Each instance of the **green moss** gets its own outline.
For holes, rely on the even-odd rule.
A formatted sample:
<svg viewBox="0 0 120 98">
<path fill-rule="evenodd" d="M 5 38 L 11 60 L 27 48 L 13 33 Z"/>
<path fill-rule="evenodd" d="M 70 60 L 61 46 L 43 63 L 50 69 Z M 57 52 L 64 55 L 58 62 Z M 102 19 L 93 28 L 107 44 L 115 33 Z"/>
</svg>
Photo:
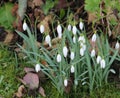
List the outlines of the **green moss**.
<svg viewBox="0 0 120 98">
<path fill-rule="evenodd" d="M 5 98 L 12 98 L 12 97 L 14 93 L 17 89 L 19 84 L 16 78 L 16 70 L 15 72 L 16 68 L 15 70 L 16 66 L 15 68 L 16 62 L 14 56 L 14 55 L 12 52 L 8 51 L 8 49 L 6 47 L 2 46 L 0 46 L 0 96 L 4 97 Z"/>
</svg>

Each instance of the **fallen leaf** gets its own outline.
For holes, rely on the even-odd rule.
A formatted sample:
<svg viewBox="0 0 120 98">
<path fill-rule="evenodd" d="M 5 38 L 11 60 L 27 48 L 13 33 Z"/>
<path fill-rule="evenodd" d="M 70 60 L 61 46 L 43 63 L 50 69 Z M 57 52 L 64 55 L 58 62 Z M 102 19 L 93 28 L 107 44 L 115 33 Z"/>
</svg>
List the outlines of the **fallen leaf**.
<svg viewBox="0 0 120 98">
<path fill-rule="evenodd" d="M 26 73 L 30 72 L 34 72 L 36 71 L 32 68 L 25 67 L 24 70 Z"/>
<path fill-rule="evenodd" d="M 23 81 L 25 81 L 27 86 L 30 87 L 28 88 L 32 90 L 38 88 L 39 84 L 39 79 L 37 74 L 33 73 L 28 73 L 23 77 Z"/>
<path fill-rule="evenodd" d="M 21 85 L 18 89 L 17 93 L 15 93 L 14 98 L 18 97 L 16 98 L 22 98 L 26 90 L 25 89 L 24 85 Z"/>
<path fill-rule="evenodd" d="M 44 90 L 41 86 L 39 89 L 39 93 L 44 97 L 46 97 L 46 95 Z"/>
</svg>

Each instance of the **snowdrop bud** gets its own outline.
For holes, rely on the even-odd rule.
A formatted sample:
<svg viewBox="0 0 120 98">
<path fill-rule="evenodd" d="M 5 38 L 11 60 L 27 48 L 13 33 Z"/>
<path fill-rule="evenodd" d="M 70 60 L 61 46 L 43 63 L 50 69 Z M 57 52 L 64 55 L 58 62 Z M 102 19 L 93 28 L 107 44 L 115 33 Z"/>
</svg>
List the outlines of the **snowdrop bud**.
<svg viewBox="0 0 120 98">
<path fill-rule="evenodd" d="M 68 84 L 68 80 L 66 78 L 64 81 L 64 85 L 66 88 Z"/>
<path fill-rule="evenodd" d="M 68 31 L 71 31 L 72 27 L 69 23 L 68 27 Z"/>
<path fill-rule="evenodd" d="M 83 56 L 84 54 L 84 49 L 82 48 L 80 48 L 80 55 Z"/>
<path fill-rule="evenodd" d="M 96 60 L 97 64 L 99 64 L 101 60 L 101 56 L 98 55 Z"/>
<path fill-rule="evenodd" d="M 63 53 L 64 57 L 67 57 L 68 51 L 67 47 L 65 45 L 63 48 Z"/>
<path fill-rule="evenodd" d="M 62 28 L 60 24 L 57 26 L 57 32 L 58 34 L 62 34 Z"/>
<path fill-rule="evenodd" d="M 115 46 L 115 49 L 119 49 L 120 46 L 118 40 Z"/>
<path fill-rule="evenodd" d="M 24 20 L 23 26 L 23 30 L 26 31 L 27 29 L 27 24 Z"/>
<path fill-rule="evenodd" d="M 73 43 L 76 43 L 76 38 L 77 37 L 73 36 Z"/>
<path fill-rule="evenodd" d="M 83 22 L 81 22 L 79 23 L 79 27 L 82 31 L 84 26 Z"/>
<path fill-rule="evenodd" d="M 95 52 L 94 48 L 91 52 L 91 57 L 94 57 L 95 56 Z"/>
<path fill-rule="evenodd" d="M 75 69 L 73 65 L 71 67 L 71 73 L 74 73 L 75 71 Z"/>
<path fill-rule="evenodd" d="M 75 53 L 72 51 L 70 55 L 71 60 L 73 60 L 75 56 Z"/>
<path fill-rule="evenodd" d="M 76 26 L 73 26 L 72 31 L 75 36 L 77 31 L 77 30 Z"/>
<path fill-rule="evenodd" d="M 51 46 L 51 40 L 50 35 L 48 35 L 45 37 L 45 41 L 48 45 L 49 43 L 50 48 Z"/>
<path fill-rule="evenodd" d="M 102 67 L 104 70 L 105 66 L 105 60 L 103 58 L 100 62 L 101 69 Z"/>
<path fill-rule="evenodd" d="M 95 42 L 97 37 L 96 33 L 94 33 L 92 37 L 92 42 Z"/>
<path fill-rule="evenodd" d="M 40 66 L 41 65 L 37 64 L 35 66 L 35 71 L 38 72 L 41 70 Z"/>
<path fill-rule="evenodd" d="M 61 62 L 61 58 L 62 59 L 60 54 L 58 54 L 57 57 L 57 61 L 58 63 Z"/>
<path fill-rule="evenodd" d="M 40 32 L 43 33 L 44 33 L 44 25 L 40 25 Z"/>
</svg>

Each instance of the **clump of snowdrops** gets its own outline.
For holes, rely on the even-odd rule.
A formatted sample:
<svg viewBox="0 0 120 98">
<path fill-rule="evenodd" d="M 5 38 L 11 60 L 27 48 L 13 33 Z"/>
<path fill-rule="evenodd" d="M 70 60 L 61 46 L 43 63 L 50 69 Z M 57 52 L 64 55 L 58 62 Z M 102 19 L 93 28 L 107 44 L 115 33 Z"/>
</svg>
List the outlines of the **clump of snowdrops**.
<svg viewBox="0 0 120 98">
<path fill-rule="evenodd" d="M 19 46 L 23 51 L 32 63 L 35 68 L 36 72 L 42 71 L 45 74 L 51 79 L 52 84 L 56 87 L 58 91 L 62 94 L 68 86 L 76 87 L 75 88 L 75 90 L 78 86 L 79 85 L 83 85 L 81 86 L 87 85 L 88 88 L 90 92 L 94 89 L 102 86 L 106 83 L 108 82 L 108 78 L 109 72 L 115 73 L 114 69 L 110 69 L 113 62 L 116 58 L 118 54 L 119 49 L 119 45 L 118 41 L 116 42 L 115 47 L 116 48 L 111 48 L 109 44 L 107 36 L 102 34 L 98 36 L 97 32 L 93 32 L 91 39 L 88 39 L 86 35 L 87 32 L 85 32 L 84 23 L 80 20 L 79 27 L 78 29 L 76 25 L 74 25 L 68 24 L 68 26 L 63 28 L 61 24 L 58 24 L 57 29 L 57 38 L 60 39 L 60 43 L 56 44 L 56 47 L 55 47 L 50 50 L 48 50 L 42 45 L 38 48 L 36 44 L 36 38 L 33 32 L 31 32 L 29 28 L 25 22 L 24 22 L 23 26 L 23 30 L 27 30 L 28 34 L 28 36 L 24 35 L 24 34 L 17 31 L 20 36 L 28 43 L 28 46 L 25 50 L 23 47 L 19 45 Z M 51 37 L 48 32 L 45 36 L 44 41 L 50 46 L 48 47 L 52 47 L 52 41 Z M 44 34 L 45 29 L 44 25 L 40 25 L 40 33 Z M 40 61 L 40 59 L 44 60 L 46 61 L 48 66 L 43 65 Z M 71 78 L 71 74 L 72 76 L 74 78 Z"/>
</svg>

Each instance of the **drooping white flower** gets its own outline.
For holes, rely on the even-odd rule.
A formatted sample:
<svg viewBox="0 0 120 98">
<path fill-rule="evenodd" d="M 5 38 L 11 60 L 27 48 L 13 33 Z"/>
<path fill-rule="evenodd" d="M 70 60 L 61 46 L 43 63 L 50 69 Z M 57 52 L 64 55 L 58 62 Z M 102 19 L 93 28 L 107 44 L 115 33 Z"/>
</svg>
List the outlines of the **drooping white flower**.
<svg viewBox="0 0 120 98">
<path fill-rule="evenodd" d="M 75 69 L 73 65 L 71 67 L 71 73 L 74 73 L 75 71 Z"/>
<path fill-rule="evenodd" d="M 62 59 L 60 54 L 58 54 L 57 57 L 57 61 L 58 63 L 61 62 Z"/>
<path fill-rule="evenodd" d="M 28 26 L 27 25 L 27 24 L 24 20 L 23 26 L 23 30 L 26 31 Z"/>
<path fill-rule="evenodd" d="M 77 32 L 77 30 L 76 26 L 73 26 L 72 31 L 75 36 Z"/>
<path fill-rule="evenodd" d="M 80 42 L 85 43 L 86 41 L 84 36 L 82 34 L 80 37 L 79 35 L 78 42 Z"/>
<path fill-rule="evenodd" d="M 40 65 L 41 64 L 36 64 L 35 67 L 35 71 L 38 72 L 41 70 Z"/>
<path fill-rule="evenodd" d="M 66 79 L 64 79 L 64 85 L 66 88 L 68 84 L 68 80 Z"/>
<path fill-rule="evenodd" d="M 104 69 L 106 65 L 105 62 L 105 60 L 103 58 L 100 62 L 100 67 Z"/>
<path fill-rule="evenodd" d="M 83 22 L 81 22 L 79 23 L 79 27 L 82 31 L 84 26 Z"/>
<path fill-rule="evenodd" d="M 80 55 L 83 56 L 84 56 L 84 49 L 82 48 L 80 48 Z"/>
<path fill-rule="evenodd" d="M 80 44 L 80 45 L 83 49 L 85 52 L 86 48 L 86 43 L 85 45 L 82 41 Z"/>
<path fill-rule="evenodd" d="M 68 27 L 68 31 L 71 31 L 72 27 L 69 23 Z"/>
<path fill-rule="evenodd" d="M 57 26 L 57 30 L 58 36 L 60 34 L 61 36 L 62 32 L 62 28 L 60 24 Z"/>
<path fill-rule="evenodd" d="M 91 57 L 94 57 L 96 53 L 95 54 L 95 49 L 92 49 L 91 53 Z"/>
<path fill-rule="evenodd" d="M 64 57 L 67 57 L 68 51 L 67 47 L 65 45 L 63 48 L 63 53 Z"/>
<path fill-rule="evenodd" d="M 97 36 L 95 32 L 92 37 L 92 41 L 91 39 L 92 42 L 96 42 L 96 41 Z"/>
<path fill-rule="evenodd" d="M 101 60 L 101 56 L 99 55 L 98 55 L 96 60 L 97 64 L 99 64 Z"/>
<path fill-rule="evenodd" d="M 40 25 L 40 32 L 43 33 L 44 33 L 45 27 L 44 29 L 44 25 Z"/>
<path fill-rule="evenodd" d="M 50 35 L 48 35 L 45 37 L 45 41 L 48 45 L 49 43 L 50 48 L 51 46 L 51 40 Z"/>
<path fill-rule="evenodd" d="M 73 36 L 73 43 L 76 43 L 76 38 L 77 37 Z"/>
<path fill-rule="evenodd" d="M 115 49 L 119 49 L 120 45 L 118 41 L 117 40 L 115 47 Z"/>
<path fill-rule="evenodd" d="M 74 54 L 73 50 L 70 54 L 71 61 L 72 60 L 73 60 L 75 56 L 75 52 Z"/>
</svg>

